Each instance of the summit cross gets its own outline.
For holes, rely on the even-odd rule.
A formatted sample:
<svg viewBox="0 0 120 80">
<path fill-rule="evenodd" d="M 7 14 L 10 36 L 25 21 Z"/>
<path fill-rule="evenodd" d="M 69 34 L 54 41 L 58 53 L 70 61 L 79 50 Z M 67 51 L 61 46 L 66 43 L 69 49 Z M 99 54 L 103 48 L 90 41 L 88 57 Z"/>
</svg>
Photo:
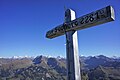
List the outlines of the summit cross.
<svg viewBox="0 0 120 80">
<path fill-rule="evenodd" d="M 101 9 L 90 13 L 81 17 L 77 18 L 75 18 L 75 12 L 73 10 L 69 9 L 68 8 L 65 12 L 65 19 L 64 23 L 58 26 L 51 30 L 50 30 L 46 33 L 46 37 L 51 39 L 65 34 L 66 36 L 66 50 L 67 66 L 67 80 L 81 80 L 81 75 L 80 66 L 79 59 L 78 46 L 77 31 L 78 30 L 80 30 L 94 26 L 108 22 L 113 21 L 115 20 L 114 11 L 113 7 L 112 6 L 108 6 L 106 7 Z"/>
</svg>

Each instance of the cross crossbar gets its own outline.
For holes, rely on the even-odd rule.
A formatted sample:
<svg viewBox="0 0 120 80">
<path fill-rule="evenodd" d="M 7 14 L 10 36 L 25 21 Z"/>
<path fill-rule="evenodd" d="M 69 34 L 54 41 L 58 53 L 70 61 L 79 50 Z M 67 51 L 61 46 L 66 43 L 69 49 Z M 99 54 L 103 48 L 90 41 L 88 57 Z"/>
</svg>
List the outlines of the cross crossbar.
<svg viewBox="0 0 120 80">
<path fill-rule="evenodd" d="M 48 31 L 46 34 L 46 37 L 51 39 L 65 34 L 65 32 L 67 32 L 73 30 L 80 30 L 86 28 L 87 28 L 101 24 L 108 22 L 113 21 L 115 20 L 114 11 L 113 7 L 112 6 L 108 6 L 99 10 L 95 11 L 83 16 L 69 22 L 64 23 L 60 25 L 59 25 L 53 29 Z"/>
</svg>

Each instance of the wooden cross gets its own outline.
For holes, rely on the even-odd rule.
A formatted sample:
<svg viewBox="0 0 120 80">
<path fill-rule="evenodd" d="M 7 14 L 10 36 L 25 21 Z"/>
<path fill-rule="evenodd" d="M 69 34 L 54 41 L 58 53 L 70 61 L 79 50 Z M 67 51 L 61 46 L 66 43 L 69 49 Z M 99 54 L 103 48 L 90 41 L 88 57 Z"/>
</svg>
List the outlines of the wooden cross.
<svg viewBox="0 0 120 80">
<path fill-rule="evenodd" d="M 65 34 L 66 36 L 66 48 L 67 64 L 67 80 L 81 80 L 81 76 L 80 67 L 79 61 L 78 46 L 77 31 L 77 30 L 81 30 L 85 28 L 87 28 L 101 24 L 108 22 L 113 21 L 115 20 L 114 11 L 113 7 L 112 6 L 108 6 L 99 10 L 95 11 L 83 16 L 76 19 L 75 18 L 75 12 L 73 10 L 69 9 L 68 8 L 65 12 L 65 19 L 64 23 L 47 32 L 46 35 L 46 37 L 51 39 Z"/>
</svg>

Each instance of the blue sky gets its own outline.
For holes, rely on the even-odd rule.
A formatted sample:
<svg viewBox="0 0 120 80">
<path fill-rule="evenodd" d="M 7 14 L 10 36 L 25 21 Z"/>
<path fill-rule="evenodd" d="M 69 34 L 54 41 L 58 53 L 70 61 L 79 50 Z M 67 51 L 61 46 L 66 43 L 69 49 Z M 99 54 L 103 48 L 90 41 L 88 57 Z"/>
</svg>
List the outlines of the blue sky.
<svg viewBox="0 0 120 80">
<path fill-rule="evenodd" d="M 72 9 L 76 11 L 76 17 L 79 17 L 107 6 L 112 5 L 115 10 L 116 21 L 115 19 L 115 21 L 96 26 L 82 30 L 78 31 L 79 51 L 79 55 L 83 55 L 87 56 L 96 55 L 102 54 L 108 56 L 120 56 L 120 4 L 119 6 L 120 0 L 59 0 L 61 1 L 55 0 L 0 0 L 0 56 L 2 57 L 23 56 L 27 55 L 30 56 L 47 55 L 52 56 L 66 56 L 66 49 L 65 42 L 66 44 L 65 36 L 61 36 L 53 39 L 47 39 L 45 36 L 46 32 L 51 29 L 64 22 L 64 6 L 65 6 Z"/>
</svg>

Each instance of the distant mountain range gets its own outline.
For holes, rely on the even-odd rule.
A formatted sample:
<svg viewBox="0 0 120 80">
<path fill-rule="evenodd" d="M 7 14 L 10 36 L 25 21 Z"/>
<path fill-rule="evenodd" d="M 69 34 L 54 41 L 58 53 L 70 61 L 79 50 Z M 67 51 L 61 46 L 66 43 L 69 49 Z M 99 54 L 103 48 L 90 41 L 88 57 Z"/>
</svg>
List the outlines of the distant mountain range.
<svg viewBox="0 0 120 80">
<path fill-rule="evenodd" d="M 61 57 L 53 58 L 55 57 L 48 57 L 44 56 L 40 55 L 42 56 L 37 56 L 36 58 L 30 57 L 20 57 L 4 58 L 0 58 L 0 80 L 67 80 L 66 77 L 66 71 L 67 73 L 66 66 L 66 59 Z M 114 57 L 113 58 L 107 57 L 103 55 L 98 55 L 100 56 L 91 56 L 87 57 L 83 56 L 80 56 L 81 69 L 82 73 L 82 80 L 120 80 L 120 58 Z"/>
</svg>

